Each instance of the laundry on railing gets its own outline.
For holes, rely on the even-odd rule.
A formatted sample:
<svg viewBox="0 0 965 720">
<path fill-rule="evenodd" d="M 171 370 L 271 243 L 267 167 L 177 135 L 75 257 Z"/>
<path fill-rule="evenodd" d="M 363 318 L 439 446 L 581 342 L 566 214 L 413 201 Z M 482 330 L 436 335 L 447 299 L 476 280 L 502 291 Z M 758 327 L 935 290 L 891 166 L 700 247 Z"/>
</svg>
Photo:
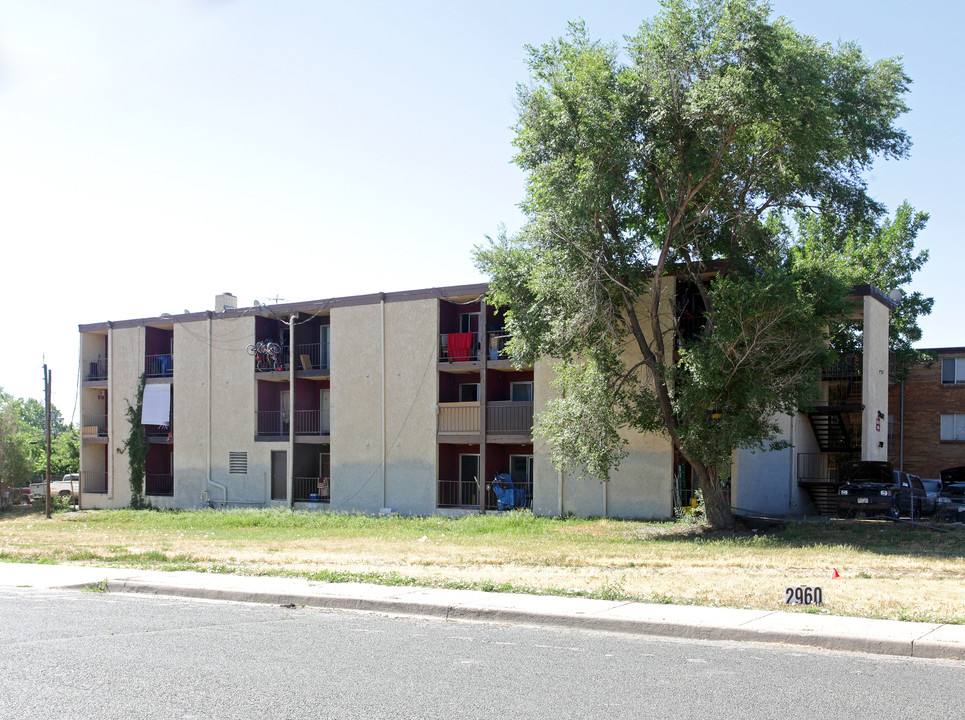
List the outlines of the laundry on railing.
<svg viewBox="0 0 965 720">
<path fill-rule="evenodd" d="M 472 359 L 471 355 L 473 334 L 471 333 L 450 333 L 448 336 L 448 352 L 450 361 L 467 361 Z"/>
</svg>

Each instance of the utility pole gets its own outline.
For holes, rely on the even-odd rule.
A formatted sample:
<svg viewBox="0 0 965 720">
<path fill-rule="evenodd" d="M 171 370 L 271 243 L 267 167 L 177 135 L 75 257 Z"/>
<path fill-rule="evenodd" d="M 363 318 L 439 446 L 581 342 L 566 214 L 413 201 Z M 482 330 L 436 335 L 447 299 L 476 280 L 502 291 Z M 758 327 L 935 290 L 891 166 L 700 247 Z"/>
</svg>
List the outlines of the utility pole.
<svg viewBox="0 0 965 720">
<path fill-rule="evenodd" d="M 46 363 L 43 365 L 44 374 L 45 396 L 45 430 L 46 464 L 45 501 L 45 510 L 47 519 L 51 519 L 51 499 L 50 495 L 51 487 L 51 391 L 51 373 L 48 369 Z"/>
</svg>

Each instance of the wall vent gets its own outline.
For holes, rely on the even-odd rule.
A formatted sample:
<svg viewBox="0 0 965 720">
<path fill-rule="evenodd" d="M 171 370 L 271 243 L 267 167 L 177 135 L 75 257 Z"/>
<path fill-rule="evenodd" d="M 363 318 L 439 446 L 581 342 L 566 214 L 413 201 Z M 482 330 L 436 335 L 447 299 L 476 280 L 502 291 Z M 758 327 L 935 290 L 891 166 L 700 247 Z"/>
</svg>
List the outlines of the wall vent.
<svg viewBox="0 0 965 720">
<path fill-rule="evenodd" d="M 247 474 L 247 452 L 229 452 L 229 474 Z"/>
</svg>

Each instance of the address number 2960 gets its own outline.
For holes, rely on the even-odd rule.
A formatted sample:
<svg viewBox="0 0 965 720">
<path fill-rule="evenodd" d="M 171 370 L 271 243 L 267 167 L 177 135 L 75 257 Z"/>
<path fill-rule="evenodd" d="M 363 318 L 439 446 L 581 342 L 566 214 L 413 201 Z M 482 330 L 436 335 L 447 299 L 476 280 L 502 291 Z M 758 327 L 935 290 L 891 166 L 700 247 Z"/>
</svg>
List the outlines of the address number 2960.
<svg viewBox="0 0 965 720">
<path fill-rule="evenodd" d="M 795 587 L 789 587 L 785 588 L 785 604 L 823 604 L 823 592 L 821 587 L 799 586 Z"/>
</svg>

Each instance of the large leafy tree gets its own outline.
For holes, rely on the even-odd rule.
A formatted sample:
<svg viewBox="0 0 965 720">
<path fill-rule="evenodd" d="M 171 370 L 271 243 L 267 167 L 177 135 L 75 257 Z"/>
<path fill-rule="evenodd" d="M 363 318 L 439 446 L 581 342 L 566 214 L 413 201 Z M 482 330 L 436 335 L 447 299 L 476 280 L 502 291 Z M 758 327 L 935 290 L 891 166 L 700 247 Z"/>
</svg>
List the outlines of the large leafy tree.
<svg viewBox="0 0 965 720">
<path fill-rule="evenodd" d="M 663 431 L 694 468 L 712 525 L 729 528 L 734 520 L 721 493 L 722 471 L 737 447 L 762 447 L 777 434 L 773 418 L 805 403 L 828 353 L 825 328 L 841 315 L 846 281 L 821 264 L 794 261 L 782 218 L 802 209 L 842 218 L 875 218 L 883 208 L 867 195 L 863 174 L 877 157 L 904 157 L 910 143 L 896 123 L 909 82 L 898 59 L 869 62 L 855 44 L 833 47 L 799 33 L 783 18 L 772 20 L 768 4 L 751 0 L 664 0 L 661 13 L 627 41 L 626 52 L 590 39 L 581 23 L 571 24 L 569 36 L 528 51 L 531 82 L 518 88 L 517 162 L 527 173 L 526 224 L 521 231 L 477 250 L 477 265 L 490 275 L 492 301 L 506 307 L 515 356 L 528 361 L 547 356 L 555 358 L 560 395 L 537 420 L 536 431 L 548 437 L 556 463 L 607 479 L 623 456 L 627 432 Z"/>
<path fill-rule="evenodd" d="M 4 418 L 4 480 L 10 486 L 21 486 L 29 480 L 44 477 L 46 472 L 46 457 L 45 446 L 46 428 L 45 409 L 43 403 L 32 398 L 15 398 L 0 389 L 0 411 Z M 76 471 L 79 466 L 79 437 L 77 429 L 65 422 L 58 408 L 51 406 L 51 472 L 54 477 Z"/>
<path fill-rule="evenodd" d="M 870 216 L 844 217 L 831 213 L 799 211 L 795 218 L 797 237 L 793 251 L 795 264 L 821 267 L 853 284 L 868 283 L 889 294 L 896 290 L 900 292 L 897 305 L 890 317 L 890 346 L 895 355 L 898 375 L 903 376 L 912 363 L 931 360 L 912 347 L 923 336 L 917 318 L 930 314 L 934 300 L 919 291 L 911 291 L 908 287 L 915 273 L 923 267 L 929 256 L 928 250 L 916 250 L 915 240 L 928 221 L 928 214 L 916 210 L 906 201 L 899 206 L 893 217 Z M 859 349 L 861 337 L 845 324 L 835 338 L 845 351 Z"/>
</svg>

